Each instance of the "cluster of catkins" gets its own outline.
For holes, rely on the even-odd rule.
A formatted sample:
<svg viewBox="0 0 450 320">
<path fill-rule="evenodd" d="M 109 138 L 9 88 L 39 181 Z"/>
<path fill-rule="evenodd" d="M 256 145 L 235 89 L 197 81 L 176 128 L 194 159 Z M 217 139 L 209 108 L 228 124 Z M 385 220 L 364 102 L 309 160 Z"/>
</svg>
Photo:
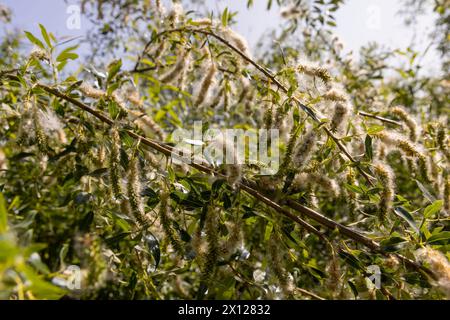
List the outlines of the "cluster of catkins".
<svg viewBox="0 0 450 320">
<path fill-rule="evenodd" d="M 260 179 L 263 191 L 282 189 L 286 195 L 299 194 L 309 205 L 318 207 L 332 199 L 345 199 L 350 207 L 359 208 L 357 195 L 348 189 L 345 185 L 358 185 L 363 179 L 356 179 L 355 168 L 346 168 L 343 163 L 348 160 L 337 147 L 327 156 L 323 156 L 334 136 L 357 162 L 365 157 L 366 120 L 356 114 L 345 90 L 335 83 L 327 69 L 302 60 L 283 71 L 294 73 L 299 86 L 294 97 L 281 93 L 278 101 L 252 85 L 259 78 L 248 76 L 255 72 L 247 61 L 231 49 L 232 57 L 218 54 L 213 41 L 206 42 L 198 51 L 188 45 L 187 39 L 182 38 L 179 45 L 170 46 L 164 35 L 152 44 L 145 53 L 158 67 L 154 72 L 161 83 L 177 87 L 190 93 L 192 114 L 206 114 L 213 109 L 213 119 L 218 109 L 228 114 L 228 120 L 233 120 L 231 113 L 240 114 L 251 125 L 280 130 L 281 147 L 285 149 L 278 174 Z M 205 215 L 203 228 L 198 227 L 188 247 L 181 239 L 174 223 L 177 217 L 171 206 L 170 189 L 160 180 L 158 222 L 151 221 L 143 201 L 143 188 L 141 182 L 145 175 L 141 161 L 142 152 L 159 174 L 165 169 L 151 152 L 135 151 L 125 167 L 123 163 L 120 126 L 113 126 L 110 131 L 110 144 L 98 148 L 97 160 L 100 165 L 108 158 L 109 182 L 112 197 L 136 224 L 136 232 L 150 227 L 154 233 L 165 237 L 177 256 L 189 256 L 191 248 L 202 273 L 202 281 L 209 282 L 213 277 L 218 261 L 233 254 L 242 243 L 242 231 L 239 219 L 227 224 L 228 235 L 223 238 L 219 232 L 223 212 L 216 206 L 209 206 Z M 392 152 L 400 152 L 406 165 L 412 169 L 418 179 L 433 184 L 443 200 L 448 213 L 450 192 L 448 168 L 449 156 L 448 138 L 445 127 L 437 126 L 436 151 L 430 152 L 421 142 L 422 130 L 406 109 L 396 107 L 388 109 L 385 113 L 403 123 L 399 130 L 385 129 L 373 134 L 376 145 L 372 163 L 366 170 L 372 182 L 376 182 L 380 190 L 378 208 L 380 218 L 384 220 L 391 214 L 395 198 L 395 173 L 388 163 L 388 155 Z M 166 133 L 153 119 L 136 89 L 124 86 L 110 93 L 84 81 L 78 88 L 84 98 L 117 105 L 130 121 L 147 136 L 165 141 Z M 35 143 L 44 154 L 49 148 L 49 139 L 56 138 L 65 143 L 64 131 L 57 117 L 50 111 L 39 108 L 37 103 L 26 101 L 24 109 L 18 143 Z M 195 29 L 213 32 L 225 40 L 219 45 L 236 49 L 245 57 L 253 59 L 246 40 L 230 28 L 210 19 L 186 20 L 180 3 L 175 3 L 167 14 L 160 1 L 156 1 L 157 16 L 170 27 L 188 26 Z M 293 278 L 283 265 L 283 257 L 279 249 L 277 233 L 270 238 L 267 251 L 271 269 L 278 279 L 285 297 L 293 292 Z M 419 258 L 430 262 L 441 276 L 440 285 L 448 287 L 448 277 L 443 276 L 443 259 L 430 251 L 418 251 Z M 238 188 L 244 174 L 242 165 L 226 165 L 224 172 L 231 186 Z M 314 114 L 301 113 L 299 119 L 293 120 L 296 107 L 302 109 L 297 100 L 303 101 Z M 234 148 L 234 143 L 222 139 L 214 142 L 220 148 Z M 46 52 L 34 49 L 31 57 L 41 60 L 47 60 Z M 287 18 L 302 14 L 291 8 L 282 14 Z M 170 54 L 174 46 L 176 51 L 176 59 Z M 202 70 L 200 78 L 197 70 L 199 66 Z M 227 124 L 225 116 L 220 123 Z M 279 90 L 271 84 L 272 91 Z M 0 167 L 3 165 L 0 152 Z"/>
<path fill-rule="evenodd" d="M 253 86 L 251 77 L 239 75 L 241 70 L 251 71 L 247 61 L 232 51 L 234 61 L 215 56 L 213 48 L 208 42 L 198 51 L 183 42 L 177 49 L 177 59 L 167 66 L 163 62 L 170 47 L 163 36 L 147 50 L 146 55 L 153 59 L 160 68 L 155 71 L 162 83 L 173 85 L 191 93 L 192 112 L 201 114 L 209 109 L 231 111 L 230 107 L 242 105 L 256 121 L 252 124 L 262 123 L 265 128 L 279 129 L 285 151 L 279 173 L 272 177 L 264 177 L 262 187 L 268 190 L 282 188 L 288 194 L 301 194 L 309 205 L 319 207 L 331 199 L 344 198 L 350 208 L 366 210 L 360 205 L 359 196 L 347 188 L 346 185 L 357 185 L 364 179 L 356 179 L 358 171 L 351 167 L 342 170 L 344 161 L 349 160 L 335 147 L 336 156 L 324 163 L 322 153 L 329 144 L 330 136 L 324 128 L 339 140 L 356 161 L 364 159 L 367 149 L 365 144 L 367 120 L 357 115 L 344 88 L 335 83 L 327 69 L 306 61 L 300 61 L 288 69 L 296 73 L 299 92 L 306 93 L 295 97 L 308 104 L 318 121 L 310 121 L 307 115 L 301 114 L 300 121 L 294 122 L 293 114 L 298 102 L 281 93 L 282 103 L 273 99 L 263 100 Z M 376 183 L 379 188 L 377 211 L 382 222 L 392 215 L 396 188 L 394 171 L 389 164 L 388 155 L 392 152 L 400 152 L 406 165 L 411 167 L 417 179 L 433 184 L 443 200 L 447 211 L 449 207 L 449 179 L 443 168 L 443 163 L 448 163 L 448 140 L 445 129 L 440 128 L 437 135 L 438 153 L 431 154 L 420 140 L 422 130 L 405 108 L 395 107 L 387 110 L 387 115 L 401 122 L 401 127 L 379 131 L 373 134 L 375 148 L 372 163 L 365 169 L 372 183 Z M 228 27 L 224 27 L 210 19 L 199 19 L 185 22 L 181 6 L 177 4 L 168 15 L 170 23 L 175 26 L 185 26 L 212 31 L 220 36 L 231 46 L 250 59 L 251 55 L 246 40 Z M 205 222 L 205 236 L 201 232 L 192 239 L 196 254 L 200 259 L 205 281 L 210 278 L 214 264 L 221 252 L 217 246 L 216 221 L 210 215 Z M 175 251 L 180 252 L 184 251 L 171 224 L 169 198 L 164 194 L 161 203 L 160 216 L 162 229 Z M 144 119 L 128 109 L 128 114 L 135 117 L 135 122 L 140 127 L 145 125 L 151 133 L 163 137 L 162 129 L 157 129 L 150 116 Z M 273 267 L 283 285 L 284 291 L 288 292 L 290 275 L 285 271 L 275 253 L 273 257 Z M 225 172 L 231 185 L 237 185 L 244 175 L 242 166 L 231 166 Z M 85 87 L 83 93 L 94 98 L 101 98 L 105 94 Z M 114 176 L 117 172 L 111 164 L 111 182 L 117 186 L 112 189 L 120 188 Z M 194 74 L 194 63 L 202 69 L 201 78 Z M 239 72 L 230 73 L 231 61 L 235 62 L 235 67 Z M 221 145 L 227 145 L 228 141 L 221 141 Z M 283 15 L 299 14 L 287 12 Z M 264 105 L 256 109 L 255 105 Z M 113 97 L 115 101 L 121 100 Z"/>
<path fill-rule="evenodd" d="M 36 145 L 44 158 L 49 151 L 54 147 L 67 143 L 67 140 L 63 125 L 57 116 L 50 107 L 45 108 L 35 100 L 30 101 L 26 100 L 22 105 L 19 111 L 21 112 L 21 120 L 19 126 L 19 130 L 17 138 L 17 143 L 25 147 Z"/>
</svg>

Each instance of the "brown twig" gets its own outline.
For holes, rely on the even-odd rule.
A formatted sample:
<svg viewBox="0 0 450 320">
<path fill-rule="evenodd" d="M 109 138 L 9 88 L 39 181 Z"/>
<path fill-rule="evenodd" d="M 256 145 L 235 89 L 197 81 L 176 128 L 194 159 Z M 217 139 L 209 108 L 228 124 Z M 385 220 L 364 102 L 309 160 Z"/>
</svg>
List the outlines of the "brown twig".
<svg viewBox="0 0 450 320">
<path fill-rule="evenodd" d="M 362 116 L 367 117 L 373 118 L 381 121 L 384 122 L 399 126 L 403 126 L 402 125 L 400 122 L 393 120 L 382 117 L 381 117 L 377 115 L 372 114 L 361 111 L 359 111 L 358 114 Z"/>
</svg>

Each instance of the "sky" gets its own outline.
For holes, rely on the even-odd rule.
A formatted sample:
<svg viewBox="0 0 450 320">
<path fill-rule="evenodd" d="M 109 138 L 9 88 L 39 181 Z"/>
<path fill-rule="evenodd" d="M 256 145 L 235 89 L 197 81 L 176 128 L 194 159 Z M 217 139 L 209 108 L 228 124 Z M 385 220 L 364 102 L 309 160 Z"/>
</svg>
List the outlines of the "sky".
<svg viewBox="0 0 450 320">
<path fill-rule="evenodd" d="M 419 17 L 418 24 L 413 27 L 418 31 L 414 39 L 414 28 L 403 25 L 403 18 L 398 15 L 401 1 L 397 0 L 347 0 L 345 5 L 336 13 L 337 27 L 335 31 L 345 46 L 344 52 L 354 52 L 356 58 L 360 47 L 372 41 L 376 41 L 390 48 L 404 49 L 412 43 L 419 49 L 424 49 L 428 43 L 427 37 L 433 25 L 434 18 L 431 12 Z M 57 36 L 83 36 L 88 29 L 93 26 L 85 19 L 81 19 L 81 28 L 70 30 L 65 26 L 70 15 L 67 11 L 70 5 L 77 1 L 51 0 L 0 0 L 1 2 L 13 10 L 13 26 L 21 30 L 27 30 L 38 34 L 38 23 L 42 23 L 46 28 Z M 236 29 L 249 40 L 250 45 L 255 45 L 267 29 L 278 27 L 283 21 L 279 13 L 280 9 L 275 6 L 271 11 L 266 10 L 266 0 L 254 0 L 254 6 L 248 10 L 246 6 L 247 0 L 206 0 L 205 2 L 208 7 L 216 12 L 221 12 L 227 7 L 232 11 L 238 11 Z M 435 63 L 436 54 L 432 50 L 424 62 L 426 67 L 432 71 L 436 68 Z"/>
</svg>

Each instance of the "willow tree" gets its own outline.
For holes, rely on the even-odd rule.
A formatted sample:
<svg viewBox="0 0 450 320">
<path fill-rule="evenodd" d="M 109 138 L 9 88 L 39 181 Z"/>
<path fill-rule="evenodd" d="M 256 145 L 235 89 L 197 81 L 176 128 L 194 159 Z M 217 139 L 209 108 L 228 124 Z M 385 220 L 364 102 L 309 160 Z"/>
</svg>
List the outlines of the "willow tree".
<svg viewBox="0 0 450 320">
<path fill-rule="evenodd" d="M 341 53 L 342 45 L 333 36 L 334 16 L 343 1 L 288 4 L 281 12 L 282 24 L 252 52 L 245 38 L 234 30 L 235 13 L 226 10 L 218 15 L 202 15 L 203 8 L 194 1 L 183 6 L 178 1 L 165 8 L 160 1 L 83 1 L 79 3 L 86 16 L 102 27 L 87 34 L 92 49 L 85 58 L 78 57 L 75 41 L 60 40 L 40 24 L 40 34 L 9 35 L 3 39 L 1 49 L 0 240 L 0 291 L 3 298 L 75 298 L 176 299 L 183 298 L 228 299 L 342 299 L 346 298 L 375 299 L 445 298 L 450 292 L 448 253 L 450 198 L 447 82 L 437 76 L 420 76 L 420 53 L 411 50 L 386 52 L 373 45 L 362 49 L 359 63 Z M 266 142 L 280 154 L 278 171 L 263 175 L 267 162 L 230 163 L 217 161 L 200 152 L 195 160 L 175 157 L 181 144 L 176 130 L 192 131 L 201 120 L 200 134 L 212 129 L 275 130 L 280 138 Z M 221 151 L 234 148 L 234 142 L 224 137 L 203 142 L 186 135 L 182 148 L 209 147 Z M 385 57 L 407 59 L 409 65 L 393 76 Z M 71 287 L 73 266 L 80 267 L 79 287 Z M 22 43 L 29 42 L 35 47 L 27 52 Z"/>
</svg>

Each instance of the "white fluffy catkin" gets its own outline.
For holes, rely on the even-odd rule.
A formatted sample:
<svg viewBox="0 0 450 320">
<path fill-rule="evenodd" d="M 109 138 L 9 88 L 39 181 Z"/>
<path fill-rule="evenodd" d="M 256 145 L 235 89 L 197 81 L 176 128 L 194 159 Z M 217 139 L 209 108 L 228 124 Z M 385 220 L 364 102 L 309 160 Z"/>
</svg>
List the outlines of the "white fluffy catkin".
<svg viewBox="0 0 450 320">
<path fill-rule="evenodd" d="M 145 214 L 141 195 L 141 185 L 139 175 L 139 165 L 137 157 L 133 157 L 129 163 L 129 170 L 127 178 L 127 191 L 128 203 L 130 207 L 132 215 L 139 225 L 141 227 L 148 226 L 149 222 Z"/>
<path fill-rule="evenodd" d="M 311 63 L 304 61 L 300 61 L 297 67 L 297 71 L 312 77 L 316 77 L 322 80 L 324 84 L 329 85 L 332 80 L 332 78 L 327 69 Z"/>
<path fill-rule="evenodd" d="M 403 107 L 398 106 L 393 108 L 390 111 L 393 115 L 397 117 L 404 122 L 409 131 L 409 134 L 411 141 L 416 142 L 418 137 L 419 132 L 419 128 L 416 122 L 415 121 L 407 112 Z"/>
<path fill-rule="evenodd" d="M 330 127 L 333 132 L 337 132 L 344 128 L 347 119 L 350 112 L 350 108 L 347 102 L 338 102 L 335 104 L 335 108 L 333 116 Z"/>
<path fill-rule="evenodd" d="M 303 138 L 301 142 L 297 144 L 293 159 L 294 166 L 301 171 L 308 164 L 311 157 L 316 147 L 317 137 L 316 133 L 314 129 L 310 129 Z"/>
<path fill-rule="evenodd" d="M 224 38 L 228 41 L 234 46 L 242 53 L 246 56 L 250 58 L 252 57 L 250 49 L 246 39 L 241 35 L 230 28 L 228 27 L 224 27 L 226 28 L 221 28 L 221 32 Z M 247 64 L 246 60 L 244 63 Z"/>
<path fill-rule="evenodd" d="M 194 103 L 196 107 L 200 106 L 204 103 L 210 92 L 213 88 L 214 83 L 215 85 L 215 80 L 214 78 L 216 74 L 217 70 L 217 69 L 216 65 L 212 62 L 211 62 L 207 69 L 206 73 L 202 80 L 200 82 L 199 86 L 195 95 L 195 101 Z"/>
<path fill-rule="evenodd" d="M 103 90 L 97 89 L 95 88 L 85 81 L 84 80 L 78 88 L 81 92 L 83 94 L 88 97 L 95 99 L 99 99 L 105 96 L 106 94 Z"/>
<path fill-rule="evenodd" d="M 380 182 L 383 187 L 383 190 L 380 195 L 379 209 L 380 211 L 381 217 L 383 220 L 387 213 L 392 209 L 392 205 L 394 200 L 394 188 L 395 184 L 394 183 L 395 179 L 394 174 L 391 168 L 385 164 L 377 161 L 374 165 L 374 169 L 375 173 L 379 179 Z"/>
<path fill-rule="evenodd" d="M 448 260 L 444 254 L 439 251 L 433 249 L 429 247 L 423 247 L 425 248 L 418 249 L 415 253 L 416 258 L 421 262 L 426 262 L 430 269 L 434 274 L 438 278 L 434 284 L 446 294 L 447 298 L 450 298 L 450 264 Z"/>
</svg>

